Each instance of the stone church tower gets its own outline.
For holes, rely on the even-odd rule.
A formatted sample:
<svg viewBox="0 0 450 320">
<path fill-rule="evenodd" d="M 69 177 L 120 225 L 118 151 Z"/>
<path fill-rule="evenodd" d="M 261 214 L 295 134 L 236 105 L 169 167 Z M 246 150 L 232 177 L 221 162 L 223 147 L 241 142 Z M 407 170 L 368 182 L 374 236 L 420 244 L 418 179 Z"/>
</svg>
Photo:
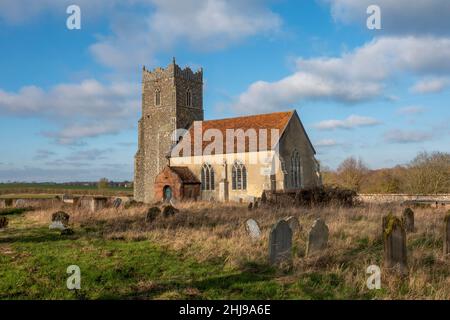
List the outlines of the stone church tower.
<svg viewBox="0 0 450 320">
<path fill-rule="evenodd" d="M 203 120 L 203 69 L 194 72 L 189 68 L 181 69 L 174 61 L 166 68 L 157 68 L 151 71 L 143 69 L 142 84 L 142 116 L 138 124 L 138 148 L 135 158 L 134 189 L 134 200 L 148 203 L 161 199 L 154 199 L 154 183 L 156 177 L 168 163 L 167 157 L 172 147 L 176 142 L 174 133 L 175 129 L 187 129 L 194 121 Z"/>
</svg>

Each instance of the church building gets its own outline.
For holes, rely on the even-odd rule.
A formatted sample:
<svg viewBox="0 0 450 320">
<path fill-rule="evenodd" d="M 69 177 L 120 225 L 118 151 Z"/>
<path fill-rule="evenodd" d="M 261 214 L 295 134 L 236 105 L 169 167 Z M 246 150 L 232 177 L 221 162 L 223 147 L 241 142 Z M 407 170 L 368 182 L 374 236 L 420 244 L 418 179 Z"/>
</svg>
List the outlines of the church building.
<svg viewBox="0 0 450 320">
<path fill-rule="evenodd" d="M 157 68 L 151 71 L 143 69 L 142 86 L 142 116 L 138 124 L 138 148 L 135 158 L 134 199 L 147 203 L 172 199 L 181 200 L 252 201 L 260 196 L 264 190 L 292 190 L 321 185 L 321 180 L 319 164 L 315 157 L 315 150 L 296 111 L 290 110 L 271 113 L 212 120 L 204 120 L 203 104 L 203 69 L 193 72 L 189 67 L 182 69 L 173 61 L 167 68 Z"/>
</svg>

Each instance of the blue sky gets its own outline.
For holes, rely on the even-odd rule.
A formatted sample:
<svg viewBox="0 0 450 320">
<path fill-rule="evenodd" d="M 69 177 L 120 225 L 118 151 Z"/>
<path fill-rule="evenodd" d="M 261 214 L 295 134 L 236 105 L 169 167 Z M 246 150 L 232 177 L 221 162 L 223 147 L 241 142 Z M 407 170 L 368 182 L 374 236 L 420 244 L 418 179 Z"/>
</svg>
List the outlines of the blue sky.
<svg viewBox="0 0 450 320">
<path fill-rule="evenodd" d="M 175 1 L 149 0 L 42 0 L 7 0 L 0 2 L 0 132 L 2 150 L 0 158 L 0 181 L 55 181 L 96 180 L 102 177 L 117 180 L 132 179 L 134 155 L 137 141 L 136 126 L 140 113 L 140 80 L 142 64 L 149 68 L 168 65 L 174 55 L 179 65 L 204 68 L 204 107 L 206 120 L 245 114 L 297 109 L 323 165 L 334 168 L 348 156 L 359 156 L 373 169 L 407 163 L 420 151 L 450 151 L 450 2 L 446 0 L 377 0 L 246 1 L 200 0 Z M 377 3 L 381 10 L 382 30 L 370 30 L 366 28 L 367 6 Z M 66 7 L 76 3 L 81 9 L 81 30 L 67 30 Z"/>
</svg>

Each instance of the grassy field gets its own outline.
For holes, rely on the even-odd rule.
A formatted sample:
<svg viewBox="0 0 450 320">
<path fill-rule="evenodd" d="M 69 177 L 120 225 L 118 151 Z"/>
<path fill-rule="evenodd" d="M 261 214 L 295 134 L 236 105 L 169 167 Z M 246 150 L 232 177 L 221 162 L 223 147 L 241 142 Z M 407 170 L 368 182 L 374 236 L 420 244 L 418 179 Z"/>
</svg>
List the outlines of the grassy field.
<svg viewBox="0 0 450 320">
<path fill-rule="evenodd" d="M 244 205 L 218 205 L 207 203 L 179 204 L 180 212 L 171 218 L 160 217 L 152 223 L 145 223 L 146 207 L 131 208 L 126 210 L 106 209 L 94 214 L 63 207 L 25 212 L 15 211 L 5 212 L 10 220 L 8 228 L 0 233 L 0 299 L 307 299 L 450 299 L 450 262 L 442 256 L 441 230 L 445 211 L 437 209 L 416 209 L 417 232 L 408 235 L 408 244 L 410 275 L 403 279 L 387 272 L 382 272 L 382 290 L 369 290 L 366 286 L 366 268 L 372 264 L 382 265 L 381 216 L 391 210 L 398 213 L 402 208 L 378 207 L 303 209 L 260 209 L 249 212 Z M 267 251 L 268 235 L 271 225 L 279 219 L 291 215 L 297 216 L 303 228 L 294 235 L 293 263 L 275 268 L 267 264 Z M 324 218 L 330 229 L 329 249 L 314 257 L 304 257 L 307 231 L 316 217 Z M 52 212 L 62 209 L 71 214 L 70 224 L 76 233 L 68 237 L 48 229 Z M 75 264 L 81 268 L 81 291 L 69 291 L 66 287 L 66 267 Z M 245 219 L 254 217 L 261 225 L 264 237 L 259 241 L 251 242 L 244 228 Z"/>
<path fill-rule="evenodd" d="M 103 189 L 100 189 L 96 186 L 70 185 L 47 183 L 0 183 L 0 198 L 12 198 L 16 197 L 25 198 L 53 197 L 59 194 L 93 195 L 118 196 L 132 196 L 133 192 L 133 188 L 117 187 L 111 187 Z"/>
</svg>

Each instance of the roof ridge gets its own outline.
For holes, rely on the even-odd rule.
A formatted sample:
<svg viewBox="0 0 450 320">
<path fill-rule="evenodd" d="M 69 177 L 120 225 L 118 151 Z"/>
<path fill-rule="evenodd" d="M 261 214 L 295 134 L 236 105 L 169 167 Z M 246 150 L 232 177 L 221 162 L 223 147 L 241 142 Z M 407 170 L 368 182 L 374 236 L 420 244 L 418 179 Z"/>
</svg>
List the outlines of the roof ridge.
<svg viewBox="0 0 450 320">
<path fill-rule="evenodd" d="M 198 120 L 194 122 L 208 122 L 217 121 L 230 120 L 242 118 L 246 118 L 262 116 L 266 116 L 275 114 L 288 113 L 294 113 L 295 111 L 295 109 L 289 109 L 291 110 L 284 111 L 280 111 L 267 113 L 257 114 L 247 115 L 239 116 L 224 118 L 217 119 L 203 120 Z"/>
</svg>

